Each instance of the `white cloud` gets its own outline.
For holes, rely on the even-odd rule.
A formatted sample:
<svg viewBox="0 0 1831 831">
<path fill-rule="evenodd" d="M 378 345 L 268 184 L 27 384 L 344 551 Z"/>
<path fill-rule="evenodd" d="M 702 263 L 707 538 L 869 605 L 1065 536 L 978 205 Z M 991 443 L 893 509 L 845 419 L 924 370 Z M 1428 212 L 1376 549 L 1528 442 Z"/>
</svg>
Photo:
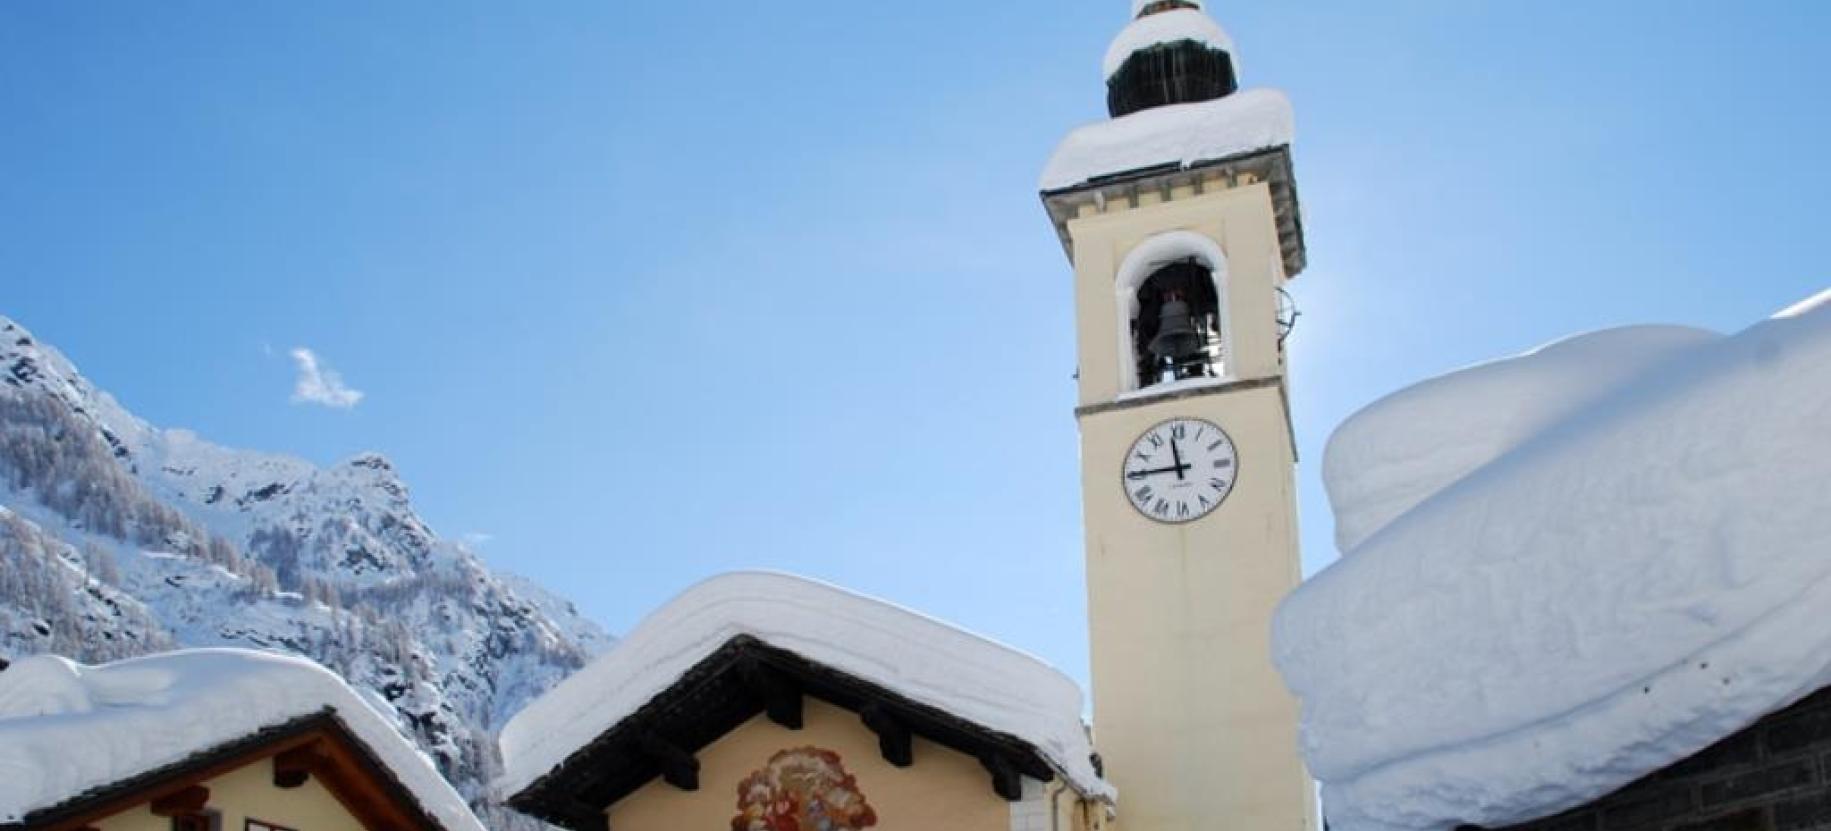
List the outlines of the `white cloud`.
<svg viewBox="0 0 1831 831">
<path fill-rule="evenodd" d="M 298 375 L 291 401 L 296 404 L 314 404 L 339 409 L 352 409 L 363 399 L 364 393 L 346 386 L 338 373 L 322 362 L 312 350 L 301 347 L 293 349 L 290 353 L 298 368 Z"/>
</svg>

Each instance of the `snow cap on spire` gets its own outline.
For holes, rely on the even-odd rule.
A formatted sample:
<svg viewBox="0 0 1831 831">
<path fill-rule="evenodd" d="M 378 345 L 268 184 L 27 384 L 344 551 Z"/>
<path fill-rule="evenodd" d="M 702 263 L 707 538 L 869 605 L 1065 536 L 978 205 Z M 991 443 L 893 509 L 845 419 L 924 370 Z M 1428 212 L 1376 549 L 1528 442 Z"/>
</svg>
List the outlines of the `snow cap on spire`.
<svg viewBox="0 0 1831 831">
<path fill-rule="evenodd" d="M 1205 8 L 1204 0 L 1132 0 L 1132 18 L 1136 19 L 1145 15 L 1178 8 L 1191 8 L 1197 10 L 1201 10 Z"/>
<path fill-rule="evenodd" d="M 1174 0 L 1178 5 L 1161 9 L 1153 7 L 1167 5 L 1163 0 L 1134 0 L 1135 4 L 1144 3 L 1144 14 L 1128 25 L 1111 44 L 1103 62 L 1104 77 L 1110 80 L 1134 54 L 1156 46 L 1188 41 L 1232 55 L 1236 49 L 1230 35 L 1197 4 L 1192 5 L 1186 0 Z"/>
<path fill-rule="evenodd" d="M 1114 118 L 1157 107 L 1214 100 L 1233 94 L 1238 88 L 1233 42 L 1227 33 L 1206 13 L 1200 0 L 1132 0 L 1136 16 L 1111 43 L 1103 63 L 1103 75 L 1108 86 L 1108 110 Z"/>
</svg>

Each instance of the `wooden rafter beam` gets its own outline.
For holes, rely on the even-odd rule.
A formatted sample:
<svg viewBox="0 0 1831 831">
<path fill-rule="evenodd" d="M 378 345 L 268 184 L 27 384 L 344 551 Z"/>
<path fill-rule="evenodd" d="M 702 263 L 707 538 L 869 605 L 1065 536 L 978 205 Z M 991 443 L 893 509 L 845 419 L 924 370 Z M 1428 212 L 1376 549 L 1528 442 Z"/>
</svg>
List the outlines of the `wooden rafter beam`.
<svg viewBox="0 0 1831 831">
<path fill-rule="evenodd" d="M 562 821 L 555 823 L 573 831 L 609 831 L 609 826 L 607 809 L 600 809 L 578 799 L 566 799 L 553 806 L 554 818 Z"/>
<path fill-rule="evenodd" d="M 1015 802 L 1022 800 L 1022 774 L 1012 760 L 1002 754 L 992 753 L 980 757 L 981 763 L 991 776 L 993 791 L 1008 801 Z"/>
<path fill-rule="evenodd" d="M 302 786 L 314 775 L 320 774 L 332 761 L 324 742 L 314 742 L 277 754 L 273 759 L 273 784 L 280 789 L 293 789 Z"/>
<path fill-rule="evenodd" d="M 907 723 L 890 712 L 888 708 L 878 703 L 871 703 L 860 709 L 861 720 L 878 737 L 880 752 L 886 761 L 899 768 L 907 768 L 913 764 L 913 741 L 911 731 Z"/>
<path fill-rule="evenodd" d="M 202 785 L 192 785 L 152 800 L 149 810 L 156 816 L 168 818 L 192 814 L 202 811 L 209 804 L 210 790 Z"/>
<path fill-rule="evenodd" d="M 642 736 L 639 741 L 639 750 L 660 768 L 664 781 L 683 791 L 693 792 L 698 790 L 700 762 L 693 755 L 654 732 Z"/>
<path fill-rule="evenodd" d="M 791 677 L 752 658 L 743 661 L 738 668 L 739 675 L 746 687 L 765 703 L 765 711 L 772 722 L 792 730 L 801 730 L 804 723 L 803 706 L 804 696 L 800 687 Z"/>
</svg>

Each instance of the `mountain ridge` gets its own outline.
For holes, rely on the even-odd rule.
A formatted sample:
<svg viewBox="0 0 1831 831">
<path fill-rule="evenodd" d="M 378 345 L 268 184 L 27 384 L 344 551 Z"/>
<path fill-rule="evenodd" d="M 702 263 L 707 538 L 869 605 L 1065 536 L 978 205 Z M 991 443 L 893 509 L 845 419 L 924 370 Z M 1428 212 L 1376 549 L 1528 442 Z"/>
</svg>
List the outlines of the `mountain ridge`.
<svg viewBox="0 0 1831 831">
<path fill-rule="evenodd" d="M 325 468 L 291 456 L 221 447 L 185 430 L 160 429 L 139 418 L 82 375 L 73 362 L 12 319 L 0 315 L 0 661 L 50 651 L 93 663 L 179 646 L 244 646 L 305 655 L 338 671 L 425 751 L 497 828 L 530 822 L 486 804 L 487 784 L 499 770 L 493 734 L 509 716 L 615 641 L 556 594 L 519 576 L 496 573 L 463 542 L 442 537 L 416 512 L 406 482 L 386 456 L 370 451 Z"/>
</svg>

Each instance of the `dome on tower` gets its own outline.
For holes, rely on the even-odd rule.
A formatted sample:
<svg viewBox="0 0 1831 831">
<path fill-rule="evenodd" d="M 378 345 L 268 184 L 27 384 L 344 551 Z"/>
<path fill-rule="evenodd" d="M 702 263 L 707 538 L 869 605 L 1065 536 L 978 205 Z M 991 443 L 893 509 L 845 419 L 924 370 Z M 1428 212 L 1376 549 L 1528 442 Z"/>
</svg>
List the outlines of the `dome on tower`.
<svg viewBox="0 0 1831 831">
<path fill-rule="evenodd" d="M 1131 0 L 1135 19 L 1122 31 L 1109 48 L 1103 67 L 1108 86 L 1108 110 L 1114 118 L 1156 107 L 1213 100 L 1233 94 L 1238 88 L 1231 37 L 1206 13 L 1201 0 Z"/>
</svg>

